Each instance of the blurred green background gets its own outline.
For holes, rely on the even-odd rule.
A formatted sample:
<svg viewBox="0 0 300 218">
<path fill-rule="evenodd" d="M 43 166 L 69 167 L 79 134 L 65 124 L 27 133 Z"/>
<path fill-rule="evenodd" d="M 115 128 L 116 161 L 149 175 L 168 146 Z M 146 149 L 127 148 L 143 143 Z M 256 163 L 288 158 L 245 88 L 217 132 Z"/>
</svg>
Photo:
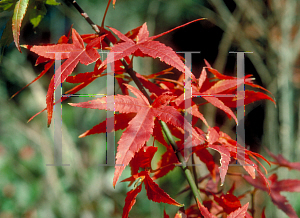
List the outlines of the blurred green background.
<svg viewBox="0 0 300 218">
<path fill-rule="evenodd" d="M 198 77 L 204 64 L 203 59 L 207 59 L 216 69 L 226 74 L 235 75 L 236 57 L 227 53 L 231 51 L 252 51 L 253 54 L 246 55 L 246 74 L 253 74 L 257 83 L 270 90 L 276 99 L 277 108 L 270 102 L 257 102 L 246 107 L 246 144 L 250 145 L 251 150 L 265 154 L 263 146 L 267 147 L 276 154 L 282 153 L 289 161 L 300 161 L 300 103 L 299 99 L 300 81 L 300 65 L 299 52 L 300 48 L 299 1 L 293 0 L 280 4 L 275 0 L 262 1 L 180 0 L 117 0 L 116 7 L 109 9 L 105 24 L 115 28 L 124 33 L 146 22 L 151 35 L 160 33 L 197 18 L 205 17 L 209 20 L 195 23 L 164 36 L 159 40 L 179 51 L 202 51 L 193 57 L 193 73 Z M 69 106 L 67 102 L 87 101 L 87 98 L 71 98 L 63 103 L 63 163 L 70 164 L 70 167 L 50 167 L 45 165 L 53 163 L 53 122 L 49 129 L 46 125 L 47 120 L 45 111 L 27 124 L 28 119 L 46 106 L 45 99 L 46 93 L 53 69 L 37 82 L 31 85 L 10 101 L 11 96 L 31 81 L 43 70 L 42 66 L 33 66 L 37 56 L 22 48 L 22 55 L 12 42 L 4 51 L 0 69 L 0 217 L 78 217 L 82 218 L 103 217 L 108 218 L 121 217 L 127 191 L 131 190 L 126 183 L 118 183 L 115 190 L 112 185 L 114 168 L 97 166 L 105 162 L 105 135 L 95 135 L 79 139 L 79 135 L 105 119 L 106 115 L 104 111 L 82 109 Z M 93 33 L 91 28 L 70 3 L 61 0 L 62 6 L 46 6 L 47 13 L 35 29 L 25 16 L 20 37 L 20 44 L 54 43 L 73 26 L 80 34 Z M 129 217 L 139 217 L 152 218 L 163 217 L 164 207 L 172 217 L 178 211 L 176 207 L 152 202 L 148 200 L 144 190 L 139 195 Z M 179 202 L 189 205 L 193 200 L 189 193 L 175 196 L 186 183 L 180 170 L 176 169 L 169 175 L 157 181 L 162 188 Z M 227 121 L 223 113 L 207 105 L 201 109 L 211 126 L 215 125 L 231 135 L 235 134 L 234 122 Z M 107 1 L 78 0 L 78 4 L 86 11 L 94 22 L 101 24 Z M 146 59 L 136 59 L 135 70 L 143 75 L 163 69 L 165 65 Z M 80 93 L 106 93 L 106 78 L 99 78 Z M 298 194 L 285 195 L 300 215 L 300 199 Z M 287 217 L 270 203 L 267 208 L 267 217 Z M 279 171 L 279 179 L 299 178 L 299 173 L 289 172 L 285 169 Z M 4 30 L 5 25 L 13 12 L 1 12 L 0 33 Z M 77 73 L 90 71 L 92 67 L 80 66 L 75 69 Z M 164 150 L 160 148 L 153 164 L 153 168 Z M 127 168 L 121 176 L 120 181 L 131 174 Z M 257 213 L 255 217 L 260 217 L 261 205 L 257 204 Z M 122 133 L 116 132 L 116 143 Z M 172 78 L 178 78 L 179 73 L 175 73 Z M 199 169 L 199 174 L 203 176 L 205 172 Z M 116 94 L 121 92 L 116 86 Z"/>
</svg>

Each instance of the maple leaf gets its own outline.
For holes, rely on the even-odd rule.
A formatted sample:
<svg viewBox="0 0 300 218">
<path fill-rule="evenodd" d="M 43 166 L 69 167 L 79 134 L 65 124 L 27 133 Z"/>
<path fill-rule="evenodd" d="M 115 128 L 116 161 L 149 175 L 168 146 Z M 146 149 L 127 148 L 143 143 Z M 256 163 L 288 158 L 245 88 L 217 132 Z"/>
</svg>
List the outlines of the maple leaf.
<svg viewBox="0 0 300 218">
<path fill-rule="evenodd" d="M 118 179 L 124 169 L 129 163 L 134 156 L 144 145 L 146 141 L 148 141 L 153 132 L 154 124 L 154 118 L 156 117 L 161 120 L 183 129 L 187 126 L 192 129 L 193 141 L 193 146 L 203 143 L 203 137 L 199 136 L 197 133 L 178 111 L 174 107 L 159 104 L 160 96 L 154 101 L 153 106 L 150 105 L 146 97 L 137 89 L 129 85 L 126 85 L 137 98 L 129 96 L 118 95 L 114 96 L 114 107 L 107 108 L 107 102 L 106 104 L 107 97 L 86 102 L 78 103 L 74 104 L 68 103 L 72 106 L 95 109 L 117 111 L 121 113 L 137 113 L 135 117 L 130 121 L 127 128 L 123 133 L 118 143 L 118 147 L 116 157 L 117 158 L 113 182 L 113 186 L 115 186 Z"/>
<path fill-rule="evenodd" d="M 246 91 L 241 91 L 237 92 L 237 97 L 219 97 L 220 100 L 228 107 L 234 108 L 252 103 L 253 102 L 261 100 L 268 100 L 272 101 L 275 105 L 275 102 L 272 98 L 265 94 L 261 92 L 258 92 L 250 90 L 244 90 Z M 224 94 L 230 94 L 228 95 L 232 94 L 228 92 L 226 93 L 221 93 Z M 240 101 L 238 100 L 243 99 L 243 103 L 242 105 L 242 101 Z"/>
<path fill-rule="evenodd" d="M 63 83 L 66 79 L 73 71 L 79 62 L 83 64 L 88 65 L 94 62 L 101 57 L 99 54 L 93 47 L 98 44 L 104 39 L 105 35 L 94 39 L 85 47 L 82 39 L 75 29 L 72 29 L 72 38 L 73 44 L 59 44 L 55 45 L 35 46 L 31 47 L 29 50 L 37 54 L 46 58 L 54 59 L 58 60 L 63 59 L 67 59 L 61 66 L 60 68 L 55 71 L 59 73 L 59 76 L 54 79 L 54 77 L 51 79 L 48 90 L 46 98 L 48 118 L 48 126 L 50 125 L 53 111 L 54 89 L 58 87 L 60 83 Z"/>
<path fill-rule="evenodd" d="M 205 206 L 201 204 L 199 200 L 197 198 L 197 202 L 198 208 L 199 208 L 201 213 L 204 217 L 205 218 L 217 218 L 215 215 L 211 214 Z"/>
<path fill-rule="evenodd" d="M 109 118 L 100 123 L 96 125 L 91 129 L 85 132 L 78 137 L 81 138 L 93 134 L 106 133 L 119 130 L 121 129 L 125 129 L 128 125 L 128 122 L 134 118 L 136 114 L 134 113 L 130 113 L 126 114 L 115 114 L 113 118 Z M 107 127 L 107 123 L 113 120 L 114 120 L 114 129 L 108 129 Z"/>
<path fill-rule="evenodd" d="M 229 214 L 237 209 L 241 207 L 241 204 L 238 198 L 232 194 L 230 193 L 224 194 L 222 193 L 220 197 L 218 197 L 215 195 L 214 194 L 214 199 L 219 205 L 223 207 L 224 211 L 228 214 Z"/>
<path fill-rule="evenodd" d="M 228 215 L 227 218 L 244 218 L 246 216 L 247 210 L 249 203 L 248 201 L 248 203 L 244 205 L 244 206 L 237 209 Z M 201 204 L 197 198 L 197 204 L 201 212 L 204 217 L 205 218 L 217 218 L 217 217 L 209 212 L 206 207 Z"/>
<path fill-rule="evenodd" d="M 164 218 L 170 218 L 168 214 L 166 212 L 164 208 Z"/>
<path fill-rule="evenodd" d="M 227 218 L 244 218 L 246 216 L 248 205 L 249 207 L 249 202 L 247 203 L 242 207 L 234 211 L 227 216 Z"/>
<path fill-rule="evenodd" d="M 209 148 L 213 149 L 219 152 L 221 156 L 221 157 L 220 161 L 221 165 L 219 168 L 220 175 L 221 179 L 221 187 L 224 183 L 225 177 L 227 173 L 229 162 L 230 164 L 230 154 L 229 150 L 225 147 L 218 145 L 209 145 Z"/>
<path fill-rule="evenodd" d="M 153 178 L 154 180 L 164 176 L 175 168 L 175 164 L 180 164 L 177 157 L 176 156 L 173 149 L 170 146 L 165 153 L 162 156 L 160 160 L 157 164 L 158 170 L 156 170 L 154 175 Z"/>
<path fill-rule="evenodd" d="M 292 169 L 299 170 L 300 172 L 300 162 L 290 162 L 284 158 L 281 154 L 277 155 L 277 156 L 275 155 L 266 148 L 265 148 L 267 152 L 276 162 L 274 162 L 272 163 L 280 166 L 285 167 L 286 167 L 290 170 Z"/>
<path fill-rule="evenodd" d="M 262 159 L 268 163 L 270 166 L 270 162 L 267 160 L 261 155 L 254 152 L 249 151 L 242 146 L 236 142 L 236 140 L 231 139 L 227 134 L 221 131 L 219 132 L 220 138 L 219 136 L 218 143 L 220 144 L 230 152 L 230 156 L 237 160 L 243 167 L 251 176 L 254 179 L 256 176 L 255 171 L 257 171 L 262 177 L 268 186 L 269 186 L 269 182 L 265 176 L 254 162 L 250 160 L 250 156 L 257 161 L 257 162 L 265 171 L 267 174 L 267 170 L 265 168 L 256 157 L 256 156 Z"/>
<path fill-rule="evenodd" d="M 194 22 L 204 19 L 201 18 L 187 23 L 165 32 L 155 36 L 149 37 L 149 33 L 147 29 L 147 25 L 145 22 L 140 29 L 136 37 L 136 41 L 131 39 L 119 31 L 115 29 L 110 27 L 110 28 L 120 39 L 124 41 L 113 46 L 110 53 L 114 53 L 114 59 L 116 60 L 121 59 L 126 56 L 133 54 L 137 56 L 149 56 L 153 58 L 160 58 L 160 60 L 174 67 L 180 71 L 185 73 L 189 77 L 193 76 L 190 71 L 181 60 L 173 49 L 157 41 L 153 41 L 153 40 L 170 32 Z M 106 59 L 100 67 L 101 67 L 113 61 L 114 60 L 108 60 Z"/>
<path fill-rule="evenodd" d="M 290 179 L 277 181 L 277 176 L 276 174 L 272 174 L 269 178 L 271 182 L 270 189 L 270 196 L 272 201 L 277 207 L 283 211 L 291 218 L 296 218 L 298 217 L 295 211 L 289 203 L 285 196 L 284 196 L 279 193 L 283 191 L 292 192 L 300 192 L 300 180 Z M 243 176 L 245 180 L 256 188 L 260 189 L 264 191 L 268 192 L 268 188 L 265 181 L 263 180 L 261 176 L 259 176 L 255 179 L 253 179 L 247 175 Z"/>
<path fill-rule="evenodd" d="M 14 94 L 11 98 L 13 98 L 14 97 L 24 89 L 41 78 L 45 73 L 47 73 L 54 63 L 55 61 L 48 58 L 44 58 L 43 56 L 39 56 L 36 61 L 35 66 L 36 66 L 42 63 L 47 62 L 44 67 L 44 69 L 35 79 L 25 86 L 20 90 Z M 63 36 L 62 35 L 58 41 L 58 44 L 66 43 L 70 40 L 67 39 L 69 38 L 64 35 Z M 28 49 L 29 49 L 33 46 L 23 46 L 25 45 L 21 46 L 24 47 Z"/>
<path fill-rule="evenodd" d="M 136 201 L 136 198 L 138 194 L 141 190 L 142 186 L 140 185 L 138 186 L 134 189 L 128 192 L 125 200 L 125 204 L 123 208 L 123 211 L 122 218 L 127 218 L 129 213 Z"/>
<path fill-rule="evenodd" d="M 163 202 L 164 203 L 170 204 L 181 207 L 184 205 L 177 202 L 173 199 L 166 193 L 150 178 L 149 174 L 144 171 L 143 171 L 145 176 L 144 185 L 145 183 L 145 188 L 147 193 L 148 199 L 149 199 L 155 202 L 159 203 Z"/>
<path fill-rule="evenodd" d="M 135 199 L 137 195 L 141 190 L 142 184 L 144 183 L 148 199 L 158 203 L 165 203 L 173 205 L 180 207 L 184 205 L 177 202 L 173 199 L 166 193 L 153 181 L 149 175 L 150 171 L 143 171 L 132 177 L 128 178 L 122 181 L 131 181 L 131 184 L 133 179 L 135 179 L 137 183 L 134 185 L 138 184 L 137 188 L 135 185 L 135 188 L 127 193 L 127 196 L 125 200 L 125 205 L 123 209 L 123 213 L 122 218 L 127 218 L 129 212 L 134 204 L 136 200 Z"/>
<path fill-rule="evenodd" d="M 196 156 L 206 165 L 208 170 L 209 170 L 211 175 L 213 179 L 216 179 L 216 165 L 214 161 L 213 157 L 207 149 L 202 147 L 196 146 L 198 147 L 193 148 L 193 152 L 195 152 Z"/>
<path fill-rule="evenodd" d="M 139 168 L 144 168 L 147 170 L 151 169 L 151 162 L 153 157 L 157 150 L 157 147 L 149 146 L 144 146 L 139 152 L 135 154 L 134 158 L 130 161 L 131 173 L 131 175 L 134 175 L 138 173 Z"/>
<path fill-rule="evenodd" d="M 243 92 L 237 92 L 237 87 L 243 84 L 247 85 L 267 91 L 267 90 L 260 86 L 252 83 L 253 78 L 248 78 L 252 75 L 248 75 L 242 78 L 238 78 L 224 75 L 220 73 L 214 69 L 206 62 L 207 66 L 203 68 L 197 83 L 198 84 L 192 83 L 192 89 L 193 97 L 201 97 L 216 107 L 222 110 L 230 117 L 234 118 L 237 124 L 237 119 L 235 115 L 230 108 L 231 107 L 237 108 L 243 101 L 243 106 L 244 105 L 260 100 L 264 99 L 271 100 L 275 105 L 275 101 L 270 97 L 264 93 L 247 90 Z M 176 105 L 180 105 L 184 103 L 185 98 L 183 92 L 175 101 Z M 207 70 L 214 74 L 215 78 L 211 79 L 207 78 Z M 238 101 L 238 100 L 245 99 L 242 101 Z M 220 81 L 216 81 L 217 78 Z"/>
</svg>

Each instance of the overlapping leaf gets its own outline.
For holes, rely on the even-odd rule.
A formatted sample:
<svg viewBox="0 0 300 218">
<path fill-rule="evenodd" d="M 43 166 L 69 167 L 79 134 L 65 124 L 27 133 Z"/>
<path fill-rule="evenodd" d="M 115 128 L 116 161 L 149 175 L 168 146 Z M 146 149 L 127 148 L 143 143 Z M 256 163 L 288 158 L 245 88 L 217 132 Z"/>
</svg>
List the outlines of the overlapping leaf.
<svg viewBox="0 0 300 218">
<path fill-rule="evenodd" d="M 35 46 L 31 47 L 29 50 L 45 58 L 56 59 L 56 60 L 67 59 L 55 72 L 60 75 L 54 79 L 54 76 L 51 80 L 48 90 L 46 98 L 48 118 L 48 126 L 50 125 L 52 117 L 53 109 L 54 89 L 58 87 L 60 83 L 64 82 L 66 79 L 73 71 L 79 62 L 86 65 L 91 64 L 101 57 L 93 47 L 99 44 L 99 43 L 105 36 L 98 37 L 93 40 L 85 47 L 82 39 L 75 29 L 72 29 L 72 38 L 73 44 L 59 44 L 55 45 Z"/>
<path fill-rule="evenodd" d="M 120 39 L 124 41 L 113 46 L 110 52 L 114 53 L 114 59 L 117 60 L 133 54 L 137 56 L 149 56 L 153 58 L 160 58 L 160 60 L 174 67 L 180 71 L 185 73 L 189 77 L 193 76 L 190 71 L 181 60 L 173 49 L 157 41 L 153 41 L 153 40 L 170 32 L 174 30 L 182 27 L 194 22 L 198 21 L 203 19 L 198 19 L 177 27 L 171 30 L 155 36 L 149 37 L 149 32 L 148 32 L 146 23 L 143 24 L 138 33 L 135 41 L 129 38 L 123 34 L 119 31 L 113 28 L 110 28 Z M 105 60 L 101 66 L 103 66 L 113 61 L 114 60 Z"/>
<path fill-rule="evenodd" d="M 141 190 L 142 184 L 146 185 L 145 186 L 146 191 L 148 199 L 158 203 L 165 203 L 173 205 L 180 207 L 184 205 L 179 203 L 172 198 L 159 187 L 152 179 L 149 175 L 149 171 L 142 171 L 135 176 L 137 182 L 134 189 L 127 193 L 127 196 L 125 201 L 125 205 L 123 209 L 123 213 L 122 218 L 127 218 L 129 212 L 136 201 L 135 199 L 137 195 Z M 129 178 L 125 180 L 122 181 L 130 181 L 133 179 Z"/>
<path fill-rule="evenodd" d="M 178 111 L 171 106 L 161 105 L 160 106 L 158 97 L 153 104 L 157 106 L 155 107 L 150 105 L 145 96 L 137 89 L 129 85 L 126 86 L 138 97 L 136 97 L 118 95 L 114 96 L 114 107 L 107 108 L 106 97 L 90 101 L 70 105 L 78 107 L 104 110 L 105 109 L 115 111 L 122 113 L 137 113 L 135 117 L 130 121 L 128 127 L 123 133 L 118 143 L 118 147 L 116 157 L 117 158 L 115 170 L 115 175 L 113 181 L 113 185 L 115 186 L 118 179 L 124 169 L 129 163 L 134 156 L 142 147 L 146 141 L 148 141 L 153 132 L 154 124 L 154 118 L 156 117 L 165 122 L 184 129 L 184 127 L 190 125 Z M 191 126 L 193 134 L 193 141 L 194 145 L 202 144 L 203 140 Z"/>
<path fill-rule="evenodd" d="M 272 200 L 272 201 L 277 207 L 283 211 L 291 218 L 296 218 L 298 217 L 295 211 L 289 203 L 285 196 L 281 195 L 280 191 L 281 193 L 282 191 L 293 192 L 300 192 L 300 180 L 290 179 L 282 180 L 278 181 L 277 179 L 277 175 L 276 174 L 272 174 L 269 178 L 271 182 L 270 189 L 270 196 Z M 268 192 L 269 190 L 266 183 L 262 178 L 263 177 L 259 176 L 255 179 L 253 179 L 247 175 L 244 175 L 244 179 L 249 183 L 255 187 L 264 191 Z"/>
<path fill-rule="evenodd" d="M 134 189 L 128 192 L 127 191 L 127 196 L 125 200 L 125 204 L 123 208 L 123 211 L 122 218 L 127 218 L 129 213 L 129 212 L 135 203 L 136 202 L 136 198 L 139 192 L 141 191 L 142 187 L 140 184 L 139 186 L 136 186 L 138 187 Z"/>
<path fill-rule="evenodd" d="M 228 215 L 227 218 L 245 218 L 247 211 L 247 210 L 249 203 L 245 204 L 242 208 L 241 206 L 239 209 L 237 209 Z M 203 206 L 197 199 L 197 203 L 199 208 L 201 212 L 204 217 L 205 218 L 217 218 L 217 217 L 209 212 L 205 206 Z"/>
</svg>

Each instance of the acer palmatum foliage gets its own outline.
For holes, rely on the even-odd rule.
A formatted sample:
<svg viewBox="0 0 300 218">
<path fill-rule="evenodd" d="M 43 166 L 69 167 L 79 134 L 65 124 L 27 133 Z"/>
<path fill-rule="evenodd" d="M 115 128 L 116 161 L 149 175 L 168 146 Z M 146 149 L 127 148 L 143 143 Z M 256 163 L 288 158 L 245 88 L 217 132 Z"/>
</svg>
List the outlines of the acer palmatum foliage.
<svg viewBox="0 0 300 218">
<path fill-rule="evenodd" d="M 97 34 L 86 34 L 80 35 L 75 29 L 71 29 L 68 35 L 60 38 L 57 44 L 35 45 L 22 45 L 38 55 L 36 65 L 44 64 L 44 70 L 30 84 L 36 81 L 49 71 L 55 60 L 65 60 L 57 71 L 60 77 L 51 79 L 46 98 L 47 121 L 48 127 L 51 123 L 54 103 L 54 90 L 62 83 L 78 84 L 64 93 L 69 94 L 75 94 L 95 80 L 100 77 L 106 76 L 107 65 L 114 62 L 116 79 L 121 88 L 123 94 L 114 95 L 114 108 L 107 108 L 107 97 L 80 103 L 69 103 L 72 106 L 90 109 L 109 110 L 117 112 L 114 116 L 114 128 L 107 129 L 105 120 L 84 133 L 79 137 L 125 129 L 118 143 L 115 171 L 112 186 L 116 185 L 123 170 L 129 165 L 131 169 L 131 175 L 121 182 L 129 182 L 135 186 L 127 193 L 122 217 L 127 218 L 144 184 L 148 199 L 155 202 L 170 204 L 179 207 L 183 207 L 153 181 L 166 175 L 181 164 L 181 158 L 187 149 L 184 138 L 184 129 L 188 128 L 192 135 L 192 139 L 189 144 L 191 153 L 206 165 L 209 174 L 195 180 L 191 177 L 186 177 L 190 184 L 207 181 L 206 187 L 199 190 L 205 197 L 202 203 L 192 188 L 196 201 L 194 205 L 185 205 L 185 215 L 189 217 L 200 217 L 211 218 L 215 217 L 240 218 L 253 216 L 254 206 L 249 207 L 249 203 L 242 206 L 240 201 L 248 194 L 234 196 L 235 184 L 225 195 L 221 187 L 224 182 L 227 172 L 229 163 L 233 159 L 240 163 L 249 175 L 240 175 L 255 188 L 250 194 L 257 189 L 267 192 L 276 206 L 292 218 L 297 217 L 296 213 L 288 202 L 286 198 L 280 194 L 281 191 L 300 192 L 300 180 L 277 180 L 277 174 L 266 177 L 267 171 L 260 162 L 261 159 L 270 164 L 264 157 L 246 149 L 217 127 L 210 126 L 199 109 L 196 98 L 201 98 L 224 112 L 229 118 L 233 118 L 237 124 L 237 118 L 231 108 L 236 108 L 238 100 L 243 98 L 245 105 L 261 100 L 269 100 L 275 103 L 273 98 L 264 93 L 265 89 L 258 85 L 254 84 L 250 74 L 242 78 L 223 75 L 211 67 L 209 63 L 205 61 L 206 65 L 202 70 L 198 79 L 194 75 L 185 65 L 180 56 L 170 47 L 156 40 L 159 37 L 184 26 L 203 19 L 198 19 L 155 36 L 149 36 L 146 23 L 124 34 L 114 28 L 96 27 L 101 31 Z M 156 58 L 172 67 L 164 71 L 148 76 L 142 75 L 132 69 L 134 57 L 147 57 Z M 191 99 L 191 110 L 185 107 L 184 82 L 180 79 L 176 80 L 157 78 L 169 73 L 173 68 L 177 69 L 186 77 L 191 78 L 191 87 L 193 95 Z M 19 41 L 20 27 L 28 4 L 26 0 L 17 2 L 16 9 L 20 11 L 13 17 L 13 33 L 16 46 L 20 51 Z M 146 144 L 151 136 L 158 142 L 158 146 L 164 146 L 166 150 L 154 170 L 151 166 L 152 160 L 157 151 L 157 147 Z M 290 163 L 282 155 L 276 156 L 268 151 L 277 166 L 299 170 L 300 163 Z M 72 75 L 75 68 L 79 63 L 86 65 L 94 64 L 94 71 Z M 98 52 L 101 48 L 115 54 L 113 60 L 102 60 Z M 208 130 L 204 132 L 195 125 L 199 119 L 206 125 Z M 214 161 L 211 150 L 217 151 L 220 155 L 220 165 Z M 183 115 L 186 111 L 192 114 L 192 123 L 188 122 Z M 256 90 L 236 91 L 243 84 Z M 242 150 L 244 154 L 243 161 L 238 157 L 238 150 Z M 133 79 L 140 90 L 128 84 Z M 182 217 L 182 208 L 174 217 Z M 172 143 L 173 135 L 178 139 Z M 131 91 L 136 97 L 128 96 Z M 165 211 L 163 217 L 169 217 Z M 148 89 L 150 96 L 143 89 Z M 62 102 L 69 97 L 62 97 Z M 223 97 L 228 94 L 234 97 Z M 128 73 L 131 78 L 124 75 Z M 188 169 L 181 166 L 184 171 Z M 263 211 L 262 217 L 266 216 Z M 191 189 L 187 187 L 184 191 Z"/>
</svg>

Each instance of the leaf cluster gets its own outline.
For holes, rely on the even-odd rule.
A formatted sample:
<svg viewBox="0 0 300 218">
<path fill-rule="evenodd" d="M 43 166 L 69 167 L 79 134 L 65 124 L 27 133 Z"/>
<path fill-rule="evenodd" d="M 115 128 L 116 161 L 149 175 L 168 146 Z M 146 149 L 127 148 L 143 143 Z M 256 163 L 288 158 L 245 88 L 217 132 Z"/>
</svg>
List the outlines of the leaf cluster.
<svg viewBox="0 0 300 218">
<path fill-rule="evenodd" d="M 261 159 L 270 165 L 269 161 L 259 154 L 246 149 L 217 127 L 210 126 L 199 109 L 198 99 L 202 99 L 207 104 L 211 104 L 221 110 L 238 124 L 238 120 L 232 108 L 249 104 L 261 100 L 269 100 L 275 103 L 264 88 L 253 83 L 251 75 L 240 78 L 223 75 L 215 69 L 206 61 L 206 66 L 202 69 L 199 79 L 185 66 L 184 61 L 172 48 L 156 40 L 161 36 L 191 23 L 203 20 L 198 19 L 177 27 L 171 30 L 155 36 L 150 36 L 146 23 L 124 34 L 112 27 L 106 28 L 98 26 L 99 32 L 95 34 L 80 34 L 73 28 L 67 35 L 62 36 L 56 44 L 36 45 L 21 45 L 25 48 L 38 55 L 36 65 L 44 64 L 44 69 L 37 78 L 30 83 L 26 87 L 40 78 L 47 73 L 56 60 L 63 61 L 50 81 L 46 98 L 46 109 L 33 116 L 30 120 L 43 111 L 47 111 L 49 127 L 53 117 L 54 91 L 62 84 L 68 83 L 75 85 L 59 100 L 63 101 L 92 83 L 98 78 L 113 74 L 123 93 L 85 102 L 70 103 L 71 106 L 92 109 L 115 111 L 114 116 L 102 122 L 83 133 L 80 137 L 126 129 L 118 142 L 115 171 L 112 185 L 116 185 L 125 167 L 130 166 L 131 170 L 131 176 L 121 182 L 128 182 L 134 187 L 127 194 L 122 218 L 126 218 L 136 201 L 138 195 L 144 185 L 149 200 L 160 203 L 166 203 L 180 207 L 184 206 L 171 197 L 154 182 L 166 175 L 176 167 L 181 167 L 184 171 L 191 188 L 187 187 L 184 191 L 192 190 L 196 200 L 195 205 L 189 205 L 184 212 L 188 217 L 213 217 L 226 216 L 230 218 L 253 217 L 253 209 L 248 209 L 249 203 L 242 206 L 240 200 L 259 189 L 269 193 L 273 203 L 290 217 L 297 217 L 296 213 L 288 203 L 285 197 L 280 195 L 281 191 L 300 192 L 300 180 L 284 180 L 278 181 L 276 174 L 266 177 L 267 171 L 261 163 Z M 234 184 L 227 193 L 223 193 L 223 186 L 229 164 L 234 162 L 240 163 L 248 175 L 240 174 L 246 181 L 254 187 L 252 191 L 239 196 L 234 195 L 236 188 Z M 3 1 L 0 6 L 4 10 L 14 10 L 12 25 L 12 30 L 16 46 L 20 50 L 18 39 L 22 20 L 26 12 L 29 0 L 18 1 Z M 136 57 L 159 59 L 170 66 L 169 69 L 146 76 L 134 71 L 133 62 Z M 193 169 L 194 178 L 190 177 L 190 168 L 184 165 L 195 158 L 205 164 L 210 173 L 199 178 Z M 166 150 L 153 170 L 151 162 L 157 151 L 157 147 L 147 144 L 151 136 Z M 56 1 L 35 1 L 35 16 L 31 21 L 34 25 L 39 23 L 39 16 L 42 17 L 44 4 L 57 3 Z M 276 164 L 282 167 L 299 170 L 299 163 L 290 163 L 283 157 L 270 153 Z M 74 69 L 79 63 L 86 65 L 94 64 L 94 71 L 74 74 Z M 178 80 L 173 80 L 162 77 L 175 69 L 183 74 Z M 185 85 L 189 83 L 193 96 L 186 96 Z M 212 153 L 213 149 L 220 154 L 220 163 L 216 162 Z M 200 120 L 208 128 L 205 132 L 195 124 Z M 237 89 L 243 85 L 260 91 L 249 90 L 241 91 Z M 108 51 L 108 58 L 102 59 L 98 51 Z M 108 122 L 114 122 L 114 128 L 106 128 Z M 192 118 L 190 123 L 186 118 L 185 114 L 190 114 Z M 135 82 L 139 89 L 129 84 L 131 80 Z M 196 193 L 201 192 L 204 196 L 202 201 Z M 204 188 L 196 188 L 205 181 Z M 174 217 L 180 217 L 182 210 Z M 106 72 L 109 67 L 113 72 Z M 135 97 L 129 96 L 130 91 Z M 169 217 L 165 212 L 163 217 Z M 191 104 L 186 106 L 187 100 Z"/>
</svg>

